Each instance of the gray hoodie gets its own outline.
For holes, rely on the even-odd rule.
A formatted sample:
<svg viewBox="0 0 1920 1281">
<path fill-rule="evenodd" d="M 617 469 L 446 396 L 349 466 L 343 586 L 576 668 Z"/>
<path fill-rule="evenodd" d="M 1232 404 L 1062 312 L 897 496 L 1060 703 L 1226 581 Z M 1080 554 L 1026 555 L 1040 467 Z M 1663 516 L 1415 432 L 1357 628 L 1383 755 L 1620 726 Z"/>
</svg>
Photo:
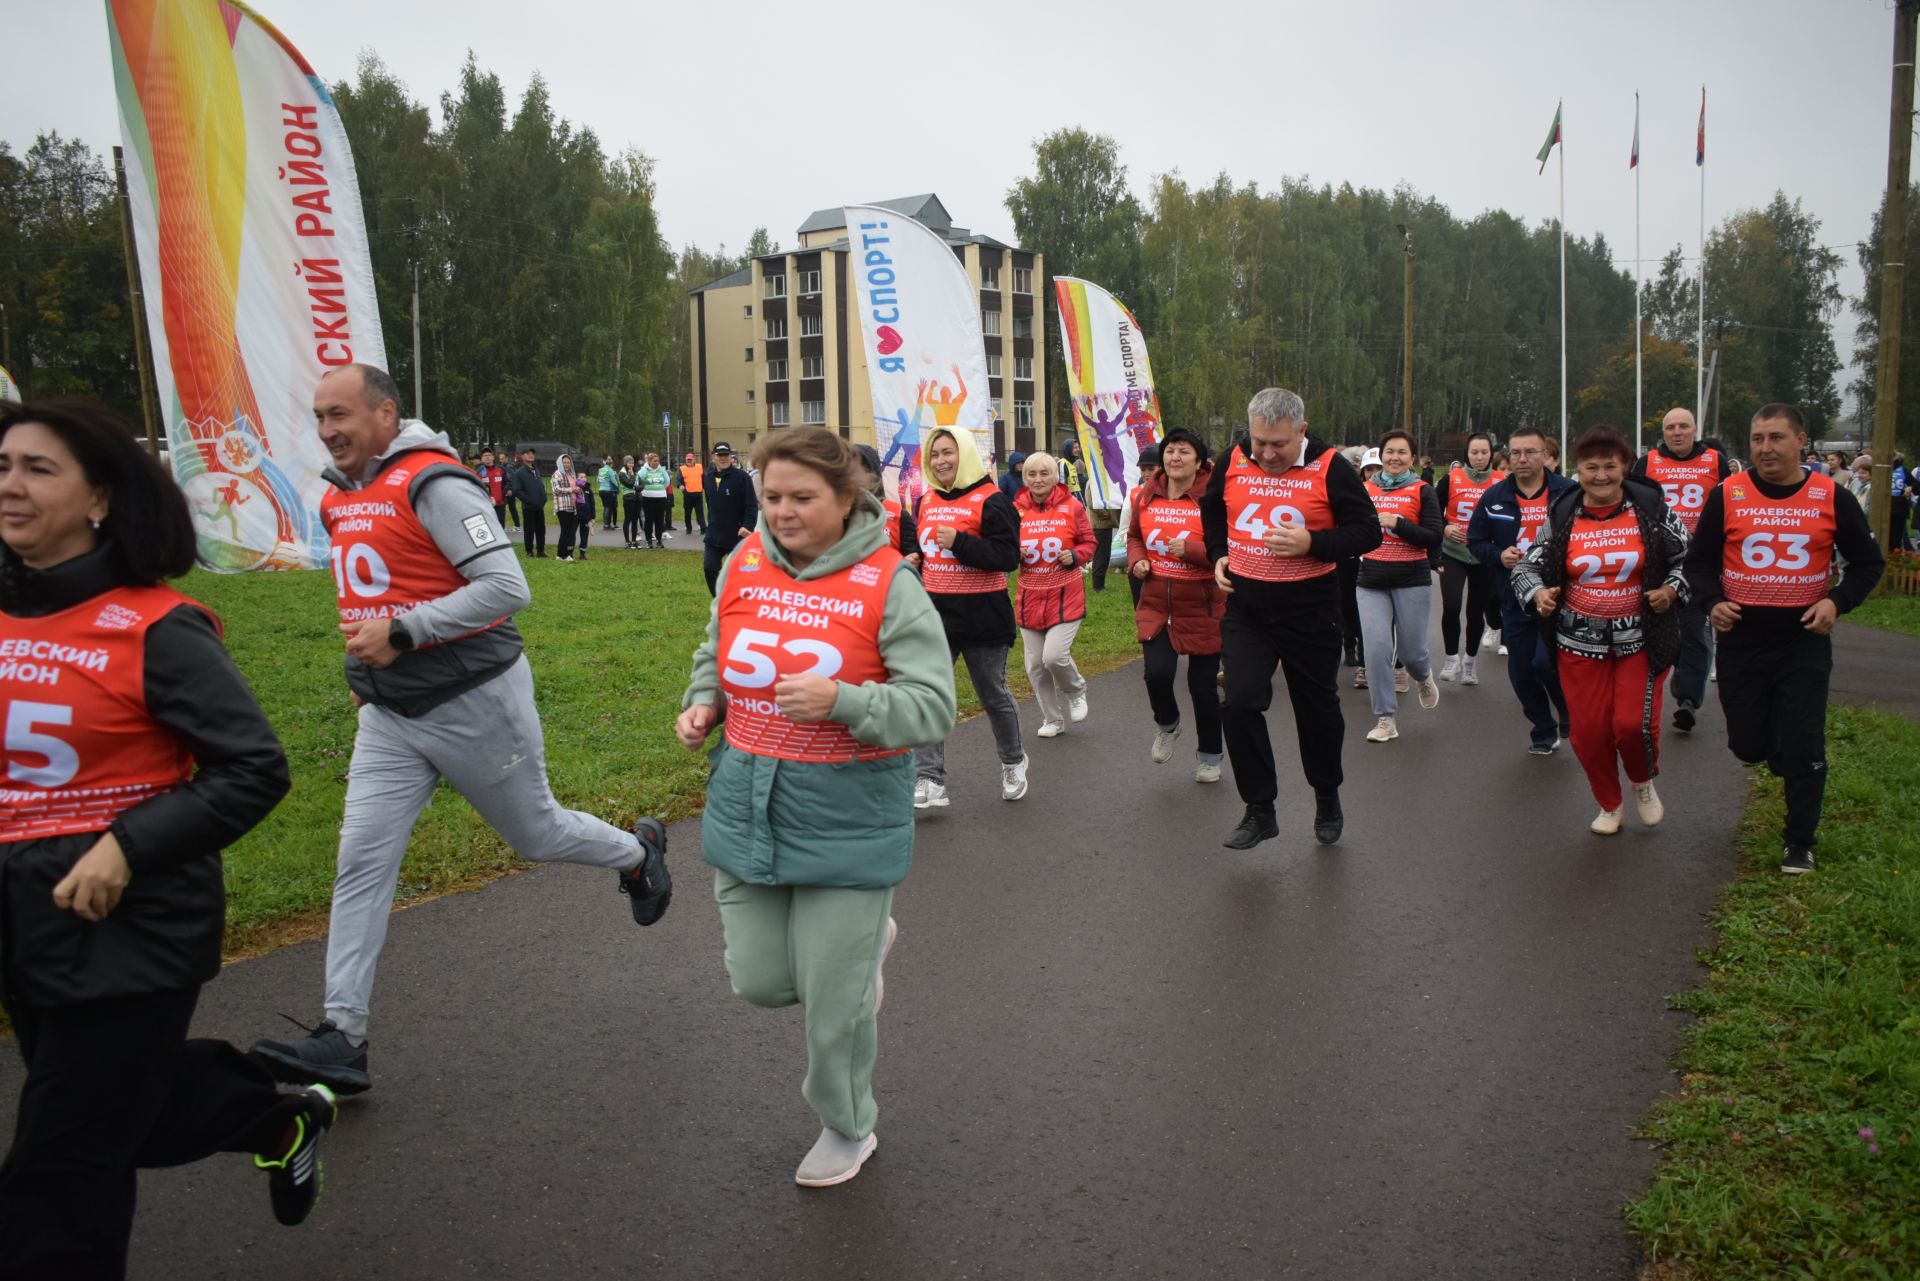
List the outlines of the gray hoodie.
<svg viewBox="0 0 1920 1281">
<path fill-rule="evenodd" d="M 363 699 L 411 718 L 498 675 L 520 657 L 523 642 L 510 616 L 531 602 L 526 579 L 494 514 L 485 484 L 463 468 L 433 468 L 412 479 L 407 492 L 424 529 L 467 584 L 443 597 L 419 605 L 400 616 L 415 645 L 384 669 L 375 669 L 349 656 L 344 662 L 348 686 Z M 458 462 L 460 457 L 445 435 L 416 420 L 405 420 L 394 441 L 352 480 L 330 465 L 322 474 L 332 485 L 349 492 L 367 487 L 403 454 L 428 449 Z"/>
</svg>

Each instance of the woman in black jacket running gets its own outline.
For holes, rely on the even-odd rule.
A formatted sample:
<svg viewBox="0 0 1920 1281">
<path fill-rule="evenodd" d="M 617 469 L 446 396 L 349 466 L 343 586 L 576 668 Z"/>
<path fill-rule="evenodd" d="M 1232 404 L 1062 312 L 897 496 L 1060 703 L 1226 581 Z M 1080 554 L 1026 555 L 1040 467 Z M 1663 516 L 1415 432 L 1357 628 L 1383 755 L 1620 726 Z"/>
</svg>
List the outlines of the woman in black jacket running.
<svg viewBox="0 0 1920 1281">
<path fill-rule="evenodd" d="M 160 581 L 192 568 L 196 543 L 185 497 L 108 410 L 85 401 L 0 405 L 0 692 L 6 704 L 6 787 L 0 791 L 0 992 L 27 1068 L 12 1145 L 0 1169 L 0 1278 L 116 1278 L 124 1276 L 138 1168 L 187 1164 L 219 1151 L 249 1152 L 270 1175 L 271 1203 L 281 1223 L 301 1223 L 319 1192 L 317 1142 L 336 1116 L 332 1096 L 320 1086 L 282 1095 L 265 1069 L 224 1041 L 186 1039 L 200 987 L 219 972 L 224 919 L 221 850 L 264 819 L 290 787 L 280 742 L 223 647 L 216 617 Z M 236 508 L 249 497 L 240 477 L 195 492 L 202 507 Z"/>
</svg>

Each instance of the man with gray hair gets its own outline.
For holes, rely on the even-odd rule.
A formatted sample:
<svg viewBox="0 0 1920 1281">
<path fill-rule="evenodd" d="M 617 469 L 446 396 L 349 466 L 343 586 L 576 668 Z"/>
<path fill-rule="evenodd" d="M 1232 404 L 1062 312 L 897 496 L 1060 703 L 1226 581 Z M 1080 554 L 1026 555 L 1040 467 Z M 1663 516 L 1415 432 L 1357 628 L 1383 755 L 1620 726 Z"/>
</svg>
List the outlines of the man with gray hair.
<svg viewBox="0 0 1920 1281">
<path fill-rule="evenodd" d="M 671 898 L 664 826 L 645 817 L 629 832 L 558 804 L 547 777 L 543 733 L 529 668 L 512 615 L 530 603 L 530 589 L 478 478 L 461 463 L 445 434 L 398 416 L 399 389 L 384 370 L 351 364 L 325 374 L 313 396 L 318 438 L 331 457 L 321 515 L 330 534 L 347 681 L 357 713 L 332 902 L 322 1020 L 300 1041 L 256 1043 L 251 1052 L 284 1082 L 323 1084 L 346 1095 L 370 1089 L 367 1040 L 370 997 L 400 869 L 413 826 L 444 777 L 521 857 L 613 869 L 637 924 L 650 925 L 663 915 Z"/>
<path fill-rule="evenodd" d="M 1339 840 L 1344 822 L 1340 799 L 1344 721 L 1336 691 L 1342 638 L 1337 565 L 1378 547 L 1383 533 L 1373 503 L 1353 467 L 1329 444 L 1309 438 L 1303 401 L 1294 392 L 1269 387 L 1251 398 L 1248 435 L 1216 470 L 1200 505 L 1208 558 L 1214 562 L 1216 582 L 1229 596 L 1222 628 L 1222 657 L 1226 682 L 1223 734 L 1246 815 L 1223 844 L 1245 850 L 1277 835 L 1277 774 L 1266 719 L 1276 667 L 1285 671 L 1305 776 L 1315 794 L 1314 835 L 1324 845 Z"/>
</svg>

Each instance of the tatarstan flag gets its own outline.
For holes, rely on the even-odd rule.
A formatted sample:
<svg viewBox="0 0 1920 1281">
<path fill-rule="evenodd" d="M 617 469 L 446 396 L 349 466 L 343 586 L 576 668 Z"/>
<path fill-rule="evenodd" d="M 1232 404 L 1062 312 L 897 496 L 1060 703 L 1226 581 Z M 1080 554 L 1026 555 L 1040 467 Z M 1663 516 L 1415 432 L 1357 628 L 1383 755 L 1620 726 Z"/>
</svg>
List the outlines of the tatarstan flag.
<svg viewBox="0 0 1920 1281">
<path fill-rule="evenodd" d="M 1557 104 L 1555 114 L 1549 135 L 1537 155 L 1540 165 L 1540 172 L 1544 173 L 1544 168 L 1554 146 L 1562 143 L 1561 104 Z"/>
</svg>

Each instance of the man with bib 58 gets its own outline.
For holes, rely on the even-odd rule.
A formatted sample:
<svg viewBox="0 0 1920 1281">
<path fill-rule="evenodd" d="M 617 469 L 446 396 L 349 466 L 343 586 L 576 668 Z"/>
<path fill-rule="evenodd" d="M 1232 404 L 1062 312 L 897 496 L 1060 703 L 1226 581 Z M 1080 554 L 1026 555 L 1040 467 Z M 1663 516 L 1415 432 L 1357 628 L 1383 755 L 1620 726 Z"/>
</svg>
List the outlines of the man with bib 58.
<svg viewBox="0 0 1920 1281">
<path fill-rule="evenodd" d="M 531 601 L 526 579 L 491 511 L 483 485 L 458 461 L 444 434 L 398 417 L 398 387 L 387 372 L 351 364 L 326 374 L 314 395 L 318 433 L 332 460 L 321 514 L 330 532 L 348 685 L 358 709 L 329 928 L 324 1019 L 299 1042 L 259 1042 L 252 1050 L 284 1081 L 324 1084 L 344 1094 L 368 1090 L 367 1024 L 371 992 L 402 860 L 414 823 L 444 777 L 522 857 L 612 869 L 639 925 L 653 924 L 665 912 L 671 895 L 662 825 L 643 817 L 631 833 L 558 804 L 547 779 L 542 728 L 521 640 L 510 616 Z"/>
<path fill-rule="evenodd" d="M 1808 434 L 1794 406 L 1769 403 L 1758 411 L 1751 424 L 1751 468 L 1725 479 L 1706 498 L 1686 560 L 1687 580 L 1719 636 L 1719 693 L 1732 752 L 1745 763 L 1764 763 L 1784 784 L 1786 808 L 1782 870 L 1791 875 L 1811 871 L 1826 777 L 1824 726 L 1832 661 L 1831 633 L 1837 618 L 1862 602 L 1880 578 L 1886 563 L 1856 499 L 1833 478 L 1805 473 L 1798 462 Z M 1832 583 L 1835 553 L 1846 561 L 1841 579 Z"/>
<path fill-rule="evenodd" d="M 1663 442 L 1637 459 L 1631 474 L 1660 487 L 1667 505 L 1692 538 L 1709 495 L 1732 471 L 1725 449 L 1699 441 L 1693 415 L 1686 408 L 1669 409 L 1662 423 Z M 1674 728 L 1683 733 L 1691 733 L 1704 698 L 1714 652 L 1706 613 L 1697 600 L 1683 606 L 1680 613 L 1681 647 L 1672 675 L 1671 688 L 1675 701 Z"/>
<path fill-rule="evenodd" d="M 1222 652 L 1226 675 L 1224 738 L 1246 815 L 1223 844 L 1245 850 L 1277 835 L 1277 774 L 1265 718 L 1276 668 L 1284 668 L 1306 777 L 1316 796 L 1314 834 L 1323 845 L 1337 842 L 1345 825 L 1340 800 L 1344 725 L 1336 684 L 1341 654 L 1337 561 L 1373 550 L 1383 540 L 1379 516 L 1359 477 L 1334 447 L 1307 437 L 1304 404 L 1293 392 L 1272 387 L 1255 394 L 1249 405 L 1249 436 L 1218 466 L 1200 504 L 1205 542 L 1219 588 L 1230 594 L 1222 627 Z"/>
</svg>

